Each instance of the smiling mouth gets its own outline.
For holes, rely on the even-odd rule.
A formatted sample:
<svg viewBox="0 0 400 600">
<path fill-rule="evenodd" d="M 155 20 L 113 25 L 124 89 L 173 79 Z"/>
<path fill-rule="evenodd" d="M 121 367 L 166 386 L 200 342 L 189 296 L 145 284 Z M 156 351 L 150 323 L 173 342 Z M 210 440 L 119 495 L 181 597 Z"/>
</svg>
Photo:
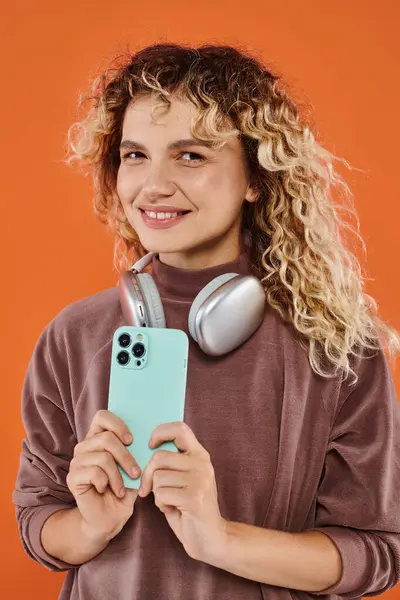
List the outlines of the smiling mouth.
<svg viewBox="0 0 400 600">
<path fill-rule="evenodd" d="M 144 209 L 139 207 L 139 212 L 145 225 L 152 229 L 167 229 L 172 228 L 186 218 L 192 211 L 189 210 L 185 211 L 159 210 L 155 211 Z"/>
<path fill-rule="evenodd" d="M 150 219 L 154 219 L 162 221 L 168 221 L 187 214 L 190 212 L 189 210 L 185 211 L 166 212 L 158 211 L 153 211 L 145 210 L 140 208 L 141 213 L 145 215 Z"/>
</svg>

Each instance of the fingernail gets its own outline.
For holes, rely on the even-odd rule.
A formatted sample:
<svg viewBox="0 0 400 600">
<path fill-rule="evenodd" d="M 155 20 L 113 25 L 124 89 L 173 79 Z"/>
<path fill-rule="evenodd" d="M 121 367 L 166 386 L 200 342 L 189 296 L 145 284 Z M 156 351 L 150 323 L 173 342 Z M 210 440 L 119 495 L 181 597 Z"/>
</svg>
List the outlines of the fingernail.
<svg viewBox="0 0 400 600">
<path fill-rule="evenodd" d="M 124 436 L 124 441 L 127 443 L 131 443 L 132 441 L 132 435 L 128 433 L 127 432 Z"/>
<path fill-rule="evenodd" d="M 144 490 L 141 486 L 139 489 L 139 495 L 142 496 L 144 494 Z"/>
<path fill-rule="evenodd" d="M 122 487 L 120 490 L 119 494 L 121 498 L 124 497 L 125 493 L 125 487 Z"/>
<path fill-rule="evenodd" d="M 137 478 L 140 474 L 140 469 L 137 467 L 133 467 L 131 471 L 132 477 Z"/>
</svg>

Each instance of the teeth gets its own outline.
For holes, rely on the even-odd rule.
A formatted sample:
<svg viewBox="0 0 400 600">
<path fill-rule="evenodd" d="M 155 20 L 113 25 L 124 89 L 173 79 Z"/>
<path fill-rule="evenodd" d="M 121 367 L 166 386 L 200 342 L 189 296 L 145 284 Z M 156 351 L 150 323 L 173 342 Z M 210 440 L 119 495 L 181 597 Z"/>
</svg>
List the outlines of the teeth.
<svg viewBox="0 0 400 600">
<path fill-rule="evenodd" d="M 179 212 L 169 213 L 159 212 L 157 213 L 153 211 L 145 211 L 145 214 L 151 218 L 155 219 L 164 220 L 174 218 L 184 213 Z"/>
</svg>

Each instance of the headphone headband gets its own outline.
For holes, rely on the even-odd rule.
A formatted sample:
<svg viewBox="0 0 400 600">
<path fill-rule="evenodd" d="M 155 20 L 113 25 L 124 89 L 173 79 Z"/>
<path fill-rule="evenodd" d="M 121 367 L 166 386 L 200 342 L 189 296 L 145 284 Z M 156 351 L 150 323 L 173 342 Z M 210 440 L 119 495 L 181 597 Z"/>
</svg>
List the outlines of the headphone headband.
<svg viewBox="0 0 400 600">
<path fill-rule="evenodd" d="M 151 262 L 155 254 L 154 252 L 150 252 L 136 262 L 129 270 L 135 273 L 139 273 L 147 267 Z"/>
</svg>

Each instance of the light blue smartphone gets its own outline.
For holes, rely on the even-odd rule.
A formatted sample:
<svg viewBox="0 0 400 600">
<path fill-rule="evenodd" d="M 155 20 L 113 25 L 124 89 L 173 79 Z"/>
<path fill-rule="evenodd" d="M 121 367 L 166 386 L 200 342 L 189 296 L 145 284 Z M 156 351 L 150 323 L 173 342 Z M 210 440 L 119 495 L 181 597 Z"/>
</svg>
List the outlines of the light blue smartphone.
<svg viewBox="0 0 400 600">
<path fill-rule="evenodd" d="M 152 432 L 158 425 L 171 422 L 183 421 L 185 401 L 188 355 L 188 338 L 185 332 L 176 329 L 123 326 L 117 329 L 113 336 L 108 405 L 108 409 L 124 421 L 133 435 L 134 440 L 127 448 L 143 471 L 155 451 L 160 449 L 178 452 L 174 442 L 166 442 L 154 450 L 148 446 Z M 140 478 L 134 480 L 119 466 L 120 471 L 126 488 L 136 489 L 140 488 Z"/>
</svg>

